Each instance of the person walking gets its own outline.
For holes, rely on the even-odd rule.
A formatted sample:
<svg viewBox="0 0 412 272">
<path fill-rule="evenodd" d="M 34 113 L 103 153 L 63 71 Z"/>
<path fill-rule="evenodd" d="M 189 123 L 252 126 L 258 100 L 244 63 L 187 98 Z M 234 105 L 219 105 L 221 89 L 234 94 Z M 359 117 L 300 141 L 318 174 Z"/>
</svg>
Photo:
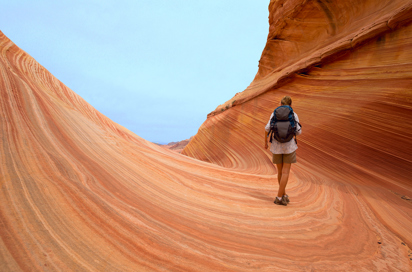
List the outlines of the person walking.
<svg viewBox="0 0 412 272">
<path fill-rule="evenodd" d="M 265 149 L 268 149 L 268 141 L 270 137 L 271 143 L 270 150 L 272 154 L 272 161 L 276 166 L 278 174 L 277 178 L 279 185 L 278 195 L 275 199 L 274 204 L 281 205 L 287 206 L 289 202 L 289 198 L 286 192 L 286 188 L 292 163 L 296 163 L 296 153 L 297 147 L 296 135 L 300 135 L 302 132 L 298 116 L 291 107 L 292 104 L 292 100 L 290 96 L 284 96 L 281 101 L 281 106 L 275 109 L 265 127 Z M 294 127 L 291 131 L 289 125 L 295 122 Z M 272 129 L 275 123 L 276 128 L 271 130 L 271 124 L 272 122 Z M 292 118 L 292 115 L 294 118 L 293 122 L 289 122 Z M 277 117 L 272 120 L 275 115 Z M 288 126 L 290 131 L 288 133 Z M 284 131 L 282 136 L 282 129 Z"/>
</svg>

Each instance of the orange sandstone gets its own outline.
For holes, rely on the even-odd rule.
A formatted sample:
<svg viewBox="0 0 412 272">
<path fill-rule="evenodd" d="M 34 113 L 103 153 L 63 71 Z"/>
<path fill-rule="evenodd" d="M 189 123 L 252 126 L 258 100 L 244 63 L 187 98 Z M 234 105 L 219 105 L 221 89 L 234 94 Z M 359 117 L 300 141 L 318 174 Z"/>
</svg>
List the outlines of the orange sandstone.
<svg viewBox="0 0 412 272">
<path fill-rule="evenodd" d="M 270 34 L 256 78 L 245 92 L 239 93 L 232 108 L 211 114 L 183 152 L 199 160 L 165 149 L 141 138 L 102 115 L 52 75 L 0 32 L 0 178 L 0 271 L 363 271 L 411 271 L 412 237 L 411 168 L 412 110 L 412 34 L 410 1 L 394 1 L 341 2 L 335 1 L 270 1 Z M 292 203 L 284 208 L 273 205 L 276 173 L 263 146 L 263 127 L 278 99 L 286 93 L 294 98 L 293 104 L 303 124 L 304 132 L 299 139 L 298 164 L 294 167 L 288 188 Z M 301 42 L 295 29 L 304 26 L 310 33 Z M 286 43 L 294 38 L 294 45 L 280 45 L 280 38 Z M 343 42 L 351 37 L 353 48 Z M 289 58 L 277 59 L 281 54 L 288 54 Z M 385 22 L 389 29 L 381 31 Z"/>
<path fill-rule="evenodd" d="M 184 150 L 183 154 L 242 172 L 271 174 L 270 153 L 263 148 L 264 127 L 271 113 L 284 95 L 292 96 L 294 109 L 299 115 L 303 128 L 303 134 L 298 140 L 298 164 L 292 169 L 295 179 L 289 194 L 299 198 L 299 204 L 308 207 L 319 201 L 325 201 L 321 206 L 331 215 L 336 207 L 344 207 L 348 209 L 342 214 L 358 225 L 347 233 L 347 239 L 362 239 L 358 231 L 365 231 L 377 240 L 375 250 L 370 255 L 379 256 L 385 243 L 376 226 L 381 226 L 389 230 L 396 239 L 392 247 L 406 249 L 398 261 L 410 262 L 404 268 L 394 267 L 384 262 L 380 265 L 359 265 L 351 266 L 354 271 L 365 269 L 373 271 L 407 271 L 411 269 L 412 221 L 412 119 L 412 1 L 271 1 L 269 8 L 270 26 L 268 40 L 260 61 L 259 70 L 254 80 L 244 92 L 237 94 L 210 114 L 198 133 Z M 333 240 L 333 232 L 323 233 L 328 242 L 316 240 L 320 248 L 346 247 L 339 242 Z M 361 246 L 368 243 L 364 241 L 345 244 L 355 252 L 362 252 Z M 343 271 L 352 270 L 347 267 L 326 268 L 316 261 L 315 270 L 332 270 Z M 339 203 L 335 206 L 327 202 L 340 197 Z M 308 183 L 312 187 L 308 191 L 298 187 Z M 298 209 L 290 212 L 303 216 Z M 366 221 L 375 226 L 371 228 L 365 226 Z M 326 264 L 328 257 L 318 257 Z M 325 194 L 325 189 L 332 190 L 332 194 Z M 344 221 L 339 221 L 342 228 L 346 228 Z M 310 219 L 306 224 L 310 226 L 314 223 Z M 296 244 L 296 251 L 303 250 Z"/>
</svg>

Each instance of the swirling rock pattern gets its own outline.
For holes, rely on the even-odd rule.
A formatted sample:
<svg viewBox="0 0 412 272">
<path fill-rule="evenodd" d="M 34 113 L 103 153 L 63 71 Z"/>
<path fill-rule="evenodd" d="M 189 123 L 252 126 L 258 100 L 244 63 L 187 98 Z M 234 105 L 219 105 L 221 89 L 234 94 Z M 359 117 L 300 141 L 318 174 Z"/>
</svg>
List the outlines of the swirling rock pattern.
<svg viewBox="0 0 412 272">
<path fill-rule="evenodd" d="M 0 271 L 408 271 L 412 270 L 411 199 L 411 123 L 412 95 L 411 47 L 412 27 L 407 24 L 410 13 L 404 0 L 373 5 L 373 1 L 364 1 L 354 10 L 340 10 L 358 16 L 358 26 L 388 16 L 393 30 L 358 36 L 366 41 L 351 48 L 330 46 L 329 41 L 312 52 L 314 56 L 329 46 L 332 58 L 317 59 L 317 63 L 307 62 L 307 70 L 298 69 L 300 46 L 293 61 L 278 71 L 268 62 L 277 51 L 267 46 L 261 60 L 263 66 L 248 90 L 236 96 L 237 101 L 228 110 L 212 113 L 183 152 L 190 156 L 184 156 L 146 141 L 102 115 L 59 81 L 0 32 L 0 140 Z M 263 146 L 263 128 L 274 106 L 285 93 L 293 96 L 294 106 L 304 126 L 303 136 L 299 138 L 298 163 L 293 169 L 288 187 L 291 203 L 286 207 L 274 206 L 273 201 L 276 191 L 276 173 Z M 320 18 L 316 12 L 302 13 L 313 1 L 301 1 L 301 11 L 289 15 L 285 28 L 304 19 Z M 276 15 L 278 0 L 270 3 L 271 33 L 283 14 Z M 316 1 L 320 5 L 328 5 L 331 10 L 335 1 Z M 285 1 L 283 5 L 292 9 L 299 2 Z M 341 22 L 331 35 L 340 36 Z M 329 18 L 323 28 L 325 32 L 331 27 Z M 322 33 L 322 23 L 316 26 Z"/>
<path fill-rule="evenodd" d="M 273 174 L 268 151 L 264 149 L 264 127 L 271 113 L 284 95 L 292 95 L 294 108 L 303 124 L 303 134 L 298 140 L 298 163 L 292 170 L 294 177 L 290 194 L 298 200 L 294 207 L 288 206 L 288 211 L 310 228 L 301 238 L 306 239 L 313 234 L 312 246 L 318 245 L 318 249 L 310 249 L 311 254 L 320 249 L 324 251 L 309 261 L 315 270 L 328 271 L 332 270 L 343 271 L 407 271 L 411 270 L 412 222 L 412 144 L 412 27 L 410 23 L 412 16 L 410 1 L 344 1 L 271 1 L 269 8 L 270 29 L 267 44 L 263 52 L 256 78 L 244 92 L 238 94 L 212 112 L 195 137 L 184 150 L 183 154 L 232 169 L 254 173 Z M 387 245 L 389 236 L 381 236 L 382 227 L 394 238 L 392 246 L 405 251 L 392 262 L 380 251 Z M 323 218 L 318 221 L 307 216 L 312 208 L 321 209 L 334 223 Z M 290 233 L 304 231 L 297 221 L 287 218 Z M 303 261 L 302 256 L 290 254 L 289 258 Z M 306 251 L 295 240 L 296 251 Z M 319 229 L 313 233 L 312 225 L 319 222 Z M 405 267 L 395 266 L 396 262 L 404 262 Z M 278 246 L 284 250 L 290 245 Z M 308 208 L 301 214 L 302 207 Z"/>
</svg>

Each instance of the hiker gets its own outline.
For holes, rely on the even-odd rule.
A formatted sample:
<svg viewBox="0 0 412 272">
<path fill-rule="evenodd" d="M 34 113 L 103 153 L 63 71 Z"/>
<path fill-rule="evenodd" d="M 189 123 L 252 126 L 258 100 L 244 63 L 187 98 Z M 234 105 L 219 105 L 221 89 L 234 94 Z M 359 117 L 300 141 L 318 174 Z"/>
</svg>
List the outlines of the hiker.
<svg viewBox="0 0 412 272">
<path fill-rule="evenodd" d="M 298 116 L 291 107 L 292 103 L 292 100 L 290 96 L 284 96 L 281 101 L 281 106 L 275 109 L 270 118 L 265 128 L 265 149 L 268 149 L 268 140 L 271 140 L 271 145 L 270 150 L 273 154 L 272 161 L 277 167 L 279 188 L 277 197 L 275 199 L 274 203 L 278 205 L 287 205 L 289 202 L 289 198 L 286 192 L 286 188 L 292 163 L 296 163 L 296 152 L 297 146 L 296 135 L 301 135 L 301 127 Z M 274 113 L 276 113 L 276 118 L 274 118 Z"/>
</svg>

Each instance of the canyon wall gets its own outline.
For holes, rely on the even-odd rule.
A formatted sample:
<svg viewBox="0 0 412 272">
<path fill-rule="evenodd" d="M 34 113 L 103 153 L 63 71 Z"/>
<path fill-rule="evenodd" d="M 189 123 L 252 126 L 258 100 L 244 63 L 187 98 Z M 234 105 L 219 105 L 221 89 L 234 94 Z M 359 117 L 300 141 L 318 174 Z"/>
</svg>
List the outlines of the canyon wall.
<svg viewBox="0 0 412 272">
<path fill-rule="evenodd" d="M 245 168 L 250 169 L 252 163 L 257 171 L 264 169 L 269 173 L 270 166 L 260 161 L 245 161 L 245 157 L 262 158 L 261 144 L 262 126 L 267 123 L 270 114 L 279 103 L 280 97 L 286 94 L 285 89 L 294 89 L 295 103 L 304 93 L 316 95 L 320 91 L 317 85 L 306 85 L 308 81 L 317 78 L 323 90 L 335 92 L 340 89 L 343 96 L 334 98 L 346 99 L 350 97 L 354 99 L 357 83 L 368 85 L 372 88 L 381 87 L 381 82 L 394 86 L 392 90 L 377 90 L 373 92 L 382 100 L 387 93 L 399 93 L 408 96 L 410 72 L 410 26 L 404 26 L 410 22 L 412 2 L 398 1 L 356 1 L 343 3 L 336 1 L 271 1 L 269 8 L 270 12 L 269 18 L 270 24 L 268 41 L 263 51 L 258 72 L 254 80 L 246 90 L 238 94 L 208 115 L 208 120 L 203 124 L 194 140 L 183 153 L 193 157 L 228 167 Z M 240 156 L 238 150 L 239 146 L 247 146 Z M 219 137 L 219 141 L 211 141 L 215 137 Z M 294 103 L 298 111 L 300 104 Z M 337 86 L 346 82 L 346 86 Z M 210 148 L 217 144 L 219 148 Z M 371 93 L 364 93 L 366 97 Z"/>
<path fill-rule="evenodd" d="M 271 1 L 269 39 L 261 58 L 259 71 L 249 88 L 221 106 L 211 114 L 185 149 L 184 156 L 144 140 L 101 114 L 61 82 L 0 32 L 0 271 L 410 271 L 412 267 L 411 149 L 412 83 L 410 1 L 370 1 L 352 2 L 353 6 L 335 1 Z M 298 139 L 298 164 L 293 166 L 287 191 L 292 201 L 286 208 L 272 204 L 277 190 L 276 172 L 263 145 L 263 128 L 273 109 L 283 95 L 292 95 L 294 107 L 303 125 L 303 134 Z M 302 38 L 292 30 L 299 26 L 311 33 Z"/>
<path fill-rule="evenodd" d="M 293 107 L 303 126 L 302 135 L 298 137 L 298 164 L 292 167 L 292 171 L 305 183 L 312 183 L 319 190 L 332 187 L 350 186 L 352 192 L 346 190 L 342 205 L 351 205 L 360 200 L 382 224 L 410 246 L 412 242 L 412 230 L 408 227 L 412 218 L 412 143 L 412 24 L 411 1 L 271 1 L 269 8 L 269 18 L 270 24 L 268 40 L 259 63 L 259 70 L 254 80 L 246 90 L 238 94 L 211 113 L 194 138 L 184 150 L 183 154 L 232 169 L 271 174 L 270 152 L 264 149 L 264 127 L 283 96 L 290 95 L 293 100 Z M 348 195 L 355 195 L 355 200 Z M 318 182 L 313 182 L 315 176 Z"/>
</svg>

